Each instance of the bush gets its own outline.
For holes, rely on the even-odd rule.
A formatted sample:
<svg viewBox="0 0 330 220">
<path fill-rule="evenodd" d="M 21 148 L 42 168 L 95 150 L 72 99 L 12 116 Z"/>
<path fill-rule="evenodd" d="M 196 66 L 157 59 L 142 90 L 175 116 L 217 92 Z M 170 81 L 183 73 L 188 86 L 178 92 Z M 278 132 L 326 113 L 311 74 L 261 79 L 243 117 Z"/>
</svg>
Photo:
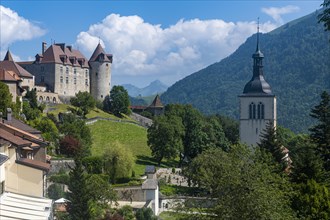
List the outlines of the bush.
<svg viewBox="0 0 330 220">
<path fill-rule="evenodd" d="M 63 188 L 60 184 L 56 183 L 51 185 L 48 188 L 48 197 L 51 199 L 56 200 L 64 197 L 65 195 Z"/>
<path fill-rule="evenodd" d="M 101 174 L 103 170 L 103 161 L 102 157 L 96 156 L 89 156 L 91 157 L 86 157 L 82 159 L 82 163 L 86 169 L 89 174 Z"/>
</svg>

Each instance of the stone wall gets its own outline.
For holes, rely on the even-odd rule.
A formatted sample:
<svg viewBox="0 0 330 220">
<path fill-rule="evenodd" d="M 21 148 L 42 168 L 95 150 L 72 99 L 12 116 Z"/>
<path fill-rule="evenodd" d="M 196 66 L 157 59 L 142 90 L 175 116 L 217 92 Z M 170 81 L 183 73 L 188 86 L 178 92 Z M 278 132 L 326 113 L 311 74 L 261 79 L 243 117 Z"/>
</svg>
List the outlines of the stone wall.
<svg viewBox="0 0 330 220">
<path fill-rule="evenodd" d="M 74 160 L 66 159 L 62 159 L 64 160 L 51 160 L 50 167 L 49 175 L 57 173 L 61 170 L 65 170 L 63 171 L 68 172 L 70 171 L 70 167 L 74 167 L 75 165 Z"/>
</svg>

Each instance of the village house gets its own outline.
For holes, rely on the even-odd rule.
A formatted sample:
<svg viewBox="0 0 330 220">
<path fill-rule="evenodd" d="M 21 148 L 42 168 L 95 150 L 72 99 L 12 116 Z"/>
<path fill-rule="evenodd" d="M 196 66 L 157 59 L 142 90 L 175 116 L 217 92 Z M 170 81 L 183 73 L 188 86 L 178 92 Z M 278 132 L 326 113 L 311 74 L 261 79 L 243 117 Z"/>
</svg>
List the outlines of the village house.
<svg viewBox="0 0 330 220">
<path fill-rule="evenodd" d="M 52 219 L 52 200 L 44 198 L 46 190 L 46 175 L 50 168 L 50 164 L 46 160 L 46 146 L 49 144 L 42 139 L 36 130 L 12 117 L 11 113 L 11 109 L 7 109 L 7 115 L 6 119 L 0 117 L 0 206 L 0 219 Z M 28 133 L 29 130 L 36 134 Z"/>
</svg>

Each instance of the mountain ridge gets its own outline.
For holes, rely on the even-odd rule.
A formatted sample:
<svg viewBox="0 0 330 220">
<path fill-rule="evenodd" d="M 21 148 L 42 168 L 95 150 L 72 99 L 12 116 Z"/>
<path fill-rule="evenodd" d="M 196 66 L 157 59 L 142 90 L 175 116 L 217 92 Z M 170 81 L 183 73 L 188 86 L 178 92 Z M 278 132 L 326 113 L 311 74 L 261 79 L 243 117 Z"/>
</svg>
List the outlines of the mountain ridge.
<svg viewBox="0 0 330 220">
<path fill-rule="evenodd" d="M 324 90 L 330 90 L 330 64 L 329 60 L 330 54 L 330 46 L 328 38 L 328 33 L 324 32 L 322 24 L 317 24 L 317 13 L 313 13 L 283 25 L 269 33 L 264 34 L 260 34 L 260 46 L 261 50 L 265 56 L 264 65 L 265 79 L 271 85 L 273 93 L 277 96 L 278 103 L 277 107 L 278 121 L 280 125 L 287 127 L 296 132 L 306 132 L 308 128 L 313 124 L 313 120 L 309 116 L 310 109 L 318 103 L 320 93 Z M 206 114 L 221 114 L 238 119 L 238 95 L 242 94 L 244 86 L 252 76 L 252 71 L 253 61 L 251 57 L 255 51 L 256 45 L 256 33 L 246 40 L 234 53 L 220 61 L 200 70 L 173 84 L 161 97 L 162 101 L 166 104 L 173 103 L 191 104 Z"/>
<path fill-rule="evenodd" d="M 168 87 L 167 85 L 158 80 L 156 80 L 152 82 L 147 86 L 142 88 L 139 88 L 131 84 L 124 84 L 122 85 L 127 91 L 129 95 L 129 96 L 133 97 L 142 96 L 149 96 L 157 94 L 160 94 L 166 91 Z"/>
</svg>

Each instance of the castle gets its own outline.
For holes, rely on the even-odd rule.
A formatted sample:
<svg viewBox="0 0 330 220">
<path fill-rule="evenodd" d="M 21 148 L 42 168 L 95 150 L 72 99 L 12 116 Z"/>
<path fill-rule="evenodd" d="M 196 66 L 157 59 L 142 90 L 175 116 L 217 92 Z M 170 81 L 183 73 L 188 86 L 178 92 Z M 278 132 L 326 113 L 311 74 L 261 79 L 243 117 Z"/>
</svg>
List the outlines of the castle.
<svg viewBox="0 0 330 220">
<path fill-rule="evenodd" d="M 0 68 L 3 74 L 16 76 L 18 83 L 15 83 L 22 89 L 29 89 L 36 88 L 39 102 L 52 102 L 57 103 L 61 101 L 66 102 L 78 92 L 90 92 L 93 97 L 97 100 L 103 100 L 107 94 L 109 95 L 111 86 L 110 82 L 111 78 L 111 74 L 112 54 L 106 54 L 100 43 L 97 46 L 89 60 L 78 50 L 72 48 L 72 46 L 67 46 L 63 43 L 55 43 L 47 48 L 47 44 L 43 42 L 41 54 L 37 54 L 34 61 L 28 62 L 14 62 L 9 50 L 4 60 L 0 64 Z M 28 77 L 31 81 L 29 85 L 25 88 L 21 88 L 22 82 L 24 77 Z"/>
</svg>

